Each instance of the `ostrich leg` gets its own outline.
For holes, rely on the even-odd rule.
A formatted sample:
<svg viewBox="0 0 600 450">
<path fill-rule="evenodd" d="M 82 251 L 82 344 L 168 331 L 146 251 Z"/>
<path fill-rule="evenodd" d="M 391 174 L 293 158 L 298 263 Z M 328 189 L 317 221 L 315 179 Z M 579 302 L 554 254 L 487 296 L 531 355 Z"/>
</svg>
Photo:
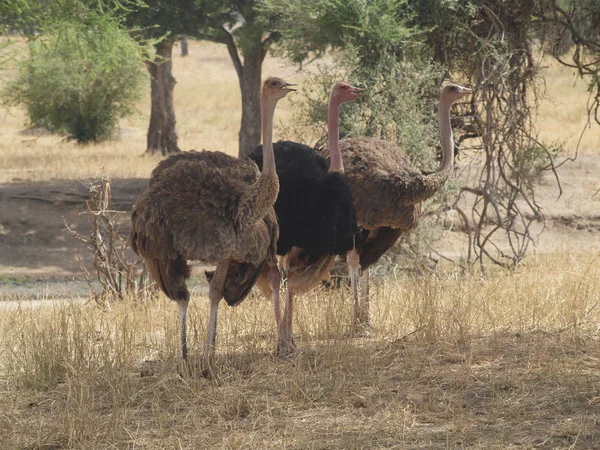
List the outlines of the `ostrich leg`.
<svg viewBox="0 0 600 450">
<path fill-rule="evenodd" d="M 219 263 L 215 271 L 209 287 L 210 310 L 208 328 L 208 332 L 204 347 L 204 360 L 208 361 L 214 350 L 216 337 L 217 317 L 219 303 L 223 295 L 223 289 L 230 262 L 230 260 L 224 260 Z"/>
<path fill-rule="evenodd" d="M 268 270 L 268 279 L 272 292 L 272 296 L 273 300 L 275 317 L 277 329 L 278 341 L 278 349 L 280 344 L 284 338 L 284 327 L 281 316 L 280 297 L 280 290 L 281 274 L 277 266 L 271 266 Z"/>
<path fill-rule="evenodd" d="M 362 296 L 359 296 L 359 288 L 358 290 L 359 278 L 360 258 L 356 248 L 347 253 L 347 261 L 349 268 L 354 304 L 354 321 L 353 326 L 355 331 L 365 335 L 371 327 L 369 307 L 368 288 L 368 279 L 369 281 L 368 269 L 362 274 L 361 281 L 361 291 Z"/>
<path fill-rule="evenodd" d="M 355 328 L 361 325 L 361 318 L 360 309 L 358 288 L 359 266 L 359 255 L 355 247 L 347 254 L 347 257 L 346 257 L 349 268 L 350 277 L 351 281 L 351 285 L 354 303 L 354 326 Z"/>
<path fill-rule="evenodd" d="M 358 320 L 364 329 L 363 328 L 363 333 L 366 333 L 372 326 L 371 322 L 370 307 L 369 282 L 369 268 L 365 268 L 362 272 L 360 280 L 361 299 Z"/>
<path fill-rule="evenodd" d="M 292 326 L 293 320 L 293 309 L 294 293 L 292 289 L 288 287 L 288 292 L 287 299 L 284 311 L 282 326 L 283 331 L 278 340 L 278 355 L 281 357 L 285 357 L 290 355 L 297 349 L 293 337 Z"/>
<path fill-rule="evenodd" d="M 181 349 L 182 353 L 182 358 L 184 361 L 187 360 L 187 356 L 188 352 L 187 345 L 186 321 L 187 309 L 189 302 L 189 298 L 187 299 L 178 301 L 180 320 Z"/>
</svg>

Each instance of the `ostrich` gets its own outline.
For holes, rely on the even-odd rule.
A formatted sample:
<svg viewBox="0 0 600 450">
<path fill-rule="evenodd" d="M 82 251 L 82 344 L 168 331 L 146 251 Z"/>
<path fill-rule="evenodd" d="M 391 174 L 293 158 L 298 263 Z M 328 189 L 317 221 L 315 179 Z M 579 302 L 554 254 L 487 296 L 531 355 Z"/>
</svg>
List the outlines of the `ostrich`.
<svg viewBox="0 0 600 450">
<path fill-rule="evenodd" d="M 133 250 L 145 260 L 151 276 L 169 298 L 178 303 L 180 318 L 182 358 L 187 360 L 186 314 L 189 301 L 189 294 L 185 281 L 191 274 L 187 260 L 196 260 L 217 266 L 209 287 L 210 311 L 207 336 L 204 347 L 204 360 L 208 359 L 214 350 L 216 331 L 218 306 L 225 289 L 229 288 L 226 300 L 231 307 L 241 302 L 256 280 L 263 265 L 276 265 L 276 244 L 279 234 L 277 220 L 273 206 L 278 195 L 279 185 L 273 153 L 272 138 L 273 115 L 277 102 L 293 90 L 289 84 L 279 78 L 268 78 L 262 88 L 262 126 L 265 163 L 261 173 L 253 162 L 232 157 L 220 152 L 187 152 L 162 161 L 154 170 L 148 187 L 133 208 L 130 240 Z M 231 279 L 235 279 L 240 285 L 231 288 Z"/>
<path fill-rule="evenodd" d="M 308 291 L 325 279 L 329 279 L 329 272 L 336 256 L 344 254 L 354 248 L 354 235 L 357 231 L 356 217 L 349 185 L 344 173 L 343 162 L 337 145 L 339 129 L 339 108 L 341 103 L 356 99 L 362 90 L 343 82 L 338 82 L 332 86 L 329 102 L 328 121 L 331 163 L 315 153 L 314 149 L 298 143 L 287 141 L 275 143 L 274 150 L 280 184 L 280 191 L 275 206 L 280 228 L 280 235 L 276 252 L 283 257 L 283 264 L 287 277 L 287 297 L 283 317 L 276 315 L 278 334 L 277 352 L 284 357 L 295 350 L 292 328 L 294 294 Z M 280 274 L 276 267 L 264 267 L 257 284 L 266 295 L 278 296 L 271 288 L 278 290 Z M 262 151 L 259 145 L 249 156 L 260 168 L 263 163 Z"/>
<path fill-rule="evenodd" d="M 341 153 L 354 200 L 359 228 L 355 238 L 355 248 L 345 256 L 349 267 L 354 303 L 354 324 L 365 331 L 370 328 L 369 297 L 368 293 L 369 269 L 398 239 L 401 235 L 417 226 L 421 207 L 421 202 L 430 198 L 441 188 L 450 176 L 454 162 L 454 144 L 450 120 L 450 112 L 452 104 L 471 93 L 470 89 L 454 84 L 449 84 L 441 89 L 438 118 L 443 155 L 442 163 L 436 172 L 426 176 L 414 168 L 405 153 L 395 145 L 380 139 L 366 137 L 348 138 L 340 142 Z M 359 267 L 363 270 L 360 282 L 362 294 L 359 301 L 358 286 Z M 335 147 L 330 145 L 330 155 Z M 335 155 L 331 155 L 332 162 Z"/>
</svg>

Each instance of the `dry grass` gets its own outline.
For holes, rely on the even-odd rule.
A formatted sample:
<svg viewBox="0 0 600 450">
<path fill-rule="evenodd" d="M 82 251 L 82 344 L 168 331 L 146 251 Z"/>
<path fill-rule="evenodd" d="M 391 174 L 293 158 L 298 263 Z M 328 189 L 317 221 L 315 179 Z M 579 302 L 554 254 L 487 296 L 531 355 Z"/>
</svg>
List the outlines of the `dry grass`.
<svg viewBox="0 0 600 450">
<path fill-rule="evenodd" d="M 45 448 L 217 448 L 225 449 L 458 448 L 593 448 L 600 437 L 600 368 L 597 329 L 600 318 L 600 259 L 565 253 L 534 261 L 517 272 L 499 272 L 486 276 L 449 274 L 412 279 L 388 279 L 375 290 L 375 333 L 371 339 L 348 339 L 343 336 L 351 314 L 348 290 L 318 293 L 299 299 L 296 328 L 302 353 L 282 362 L 271 355 L 275 339 L 271 305 L 261 298 L 253 297 L 237 308 L 223 307 L 219 322 L 218 351 L 212 380 L 197 376 L 181 378 L 178 374 L 177 317 L 175 306 L 166 301 L 144 304 L 129 301 L 105 311 L 79 302 L 36 309 L 26 307 L 5 310 L 0 318 L 2 390 L 0 397 L 0 440 L 2 449 Z M 190 317 L 192 355 L 199 355 L 207 312 L 207 298 L 195 294 Z"/>
<path fill-rule="evenodd" d="M 59 136 L 27 129 L 25 111 L 21 108 L 0 109 L 0 183 L 15 181 L 40 181 L 58 179 L 98 179 L 102 173 L 111 178 L 147 177 L 161 157 L 141 157 L 146 147 L 146 133 L 149 120 L 150 98 L 148 84 L 137 107 L 138 113 L 122 121 L 120 134 L 116 140 L 96 145 L 81 146 L 63 139 Z M 184 150 L 204 148 L 223 151 L 230 154 L 237 154 L 239 124 L 241 117 L 241 101 L 237 77 L 225 46 L 206 42 L 190 41 L 190 56 L 185 58 L 178 57 L 178 49 L 174 50 L 174 64 L 173 73 L 177 80 L 174 97 L 179 145 Z M 265 76 L 276 75 L 301 84 L 301 77 L 295 70 L 278 59 L 267 58 L 262 72 Z M 292 111 L 286 99 L 277 104 L 275 138 L 295 138 L 283 132 L 292 119 Z M 0 81 L 14 76 L 14 71 L 0 71 Z"/>
<path fill-rule="evenodd" d="M 41 133 L 26 128 L 26 116 L 22 108 L 0 109 L 0 183 L 62 179 L 98 179 L 102 173 L 111 178 L 147 177 L 160 157 L 140 157 L 144 150 L 150 107 L 149 86 L 146 86 L 137 108 L 138 113 L 122 121 L 120 135 L 114 141 L 84 147 L 66 141 L 59 136 Z M 177 80 L 175 91 L 175 106 L 180 147 L 184 150 L 206 148 L 236 154 L 241 102 L 237 78 L 224 45 L 204 42 L 190 41 L 190 57 L 180 58 L 175 48 L 174 73 Z M 587 118 L 586 108 L 587 94 L 585 84 L 574 77 L 573 71 L 548 60 L 546 100 L 542 101 L 538 122 L 541 138 L 549 142 L 563 141 L 569 155 L 573 153 Z M 293 113 L 289 101 L 285 100 L 278 105 L 276 138 L 299 139 L 312 143 L 316 135 L 305 129 L 301 137 L 291 134 L 289 126 L 293 121 Z M 294 96 L 302 96 L 302 75 L 281 60 L 267 57 L 263 72 L 265 76 L 278 75 L 300 83 L 300 92 Z M 585 134 L 581 144 L 581 153 L 595 154 L 600 146 L 599 127 L 594 124 Z M 15 75 L 14 70 L 0 70 L 0 82 Z M 22 47 L 25 52 L 23 43 L 16 42 Z"/>
</svg>

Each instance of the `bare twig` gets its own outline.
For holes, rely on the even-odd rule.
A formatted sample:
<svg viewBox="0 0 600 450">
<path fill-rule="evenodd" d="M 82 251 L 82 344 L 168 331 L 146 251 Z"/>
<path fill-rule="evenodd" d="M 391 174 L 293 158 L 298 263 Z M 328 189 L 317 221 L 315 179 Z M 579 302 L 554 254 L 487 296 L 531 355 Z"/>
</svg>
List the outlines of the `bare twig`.
<svg viewBox="0 0 600 450">
<path fill-rule="evenodd" d="M 80 263 L 93 298 L 99 303 L 106 305 L 110 299 L 122 299 L 127 294 L 132 294 L 139 298 L 146 298 L 154 292 L 144 266 L 141 270 L 139 281 L 135 277 L 139 267 L 143 265 L 141 260 L 130 261 L 126 255 L 127 241 L 119 235 L 118 221 L 126 212 L 109 209 L 109 205 L 111 197 L 110 182 L 108 178 L 104 177 L 99 182 L 90 184 L 90 200 L 86 202 L 88 212 L 79 214 L 89 214 L 92 221 L 92 229 L 89 237 L 83 237 L 69 225 L 63 217 L 67 231 L 76 239 L 85 244 L 89 251 L 93 253 L 97 279 L 103 289 L 98 294 L 93 287 L 91 276 L 79 258 Z"/>
</svg>

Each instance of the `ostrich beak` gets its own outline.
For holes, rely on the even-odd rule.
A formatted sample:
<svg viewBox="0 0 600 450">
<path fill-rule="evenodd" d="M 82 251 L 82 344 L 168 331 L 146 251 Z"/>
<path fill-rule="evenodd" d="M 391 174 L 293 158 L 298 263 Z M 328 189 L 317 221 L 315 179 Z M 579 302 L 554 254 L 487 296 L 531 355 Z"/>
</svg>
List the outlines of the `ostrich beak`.
<svg viewBox="0 0 600 450">
<path fill-rule="evenodd" d="M 296 84 L 289 83 L 285 83 L 287 84 L 282 88 L 287 91 L 293 91 L 291 92 L 298 90 L 295 88 Z"/>
<path fill-rule="evenodd" d="M 350 89 L 350 93 L 358 96 L 364 95 L 362 94 L 367 90 L 363 88 L 359 88 L 353 87 Z"/>
</svg>

